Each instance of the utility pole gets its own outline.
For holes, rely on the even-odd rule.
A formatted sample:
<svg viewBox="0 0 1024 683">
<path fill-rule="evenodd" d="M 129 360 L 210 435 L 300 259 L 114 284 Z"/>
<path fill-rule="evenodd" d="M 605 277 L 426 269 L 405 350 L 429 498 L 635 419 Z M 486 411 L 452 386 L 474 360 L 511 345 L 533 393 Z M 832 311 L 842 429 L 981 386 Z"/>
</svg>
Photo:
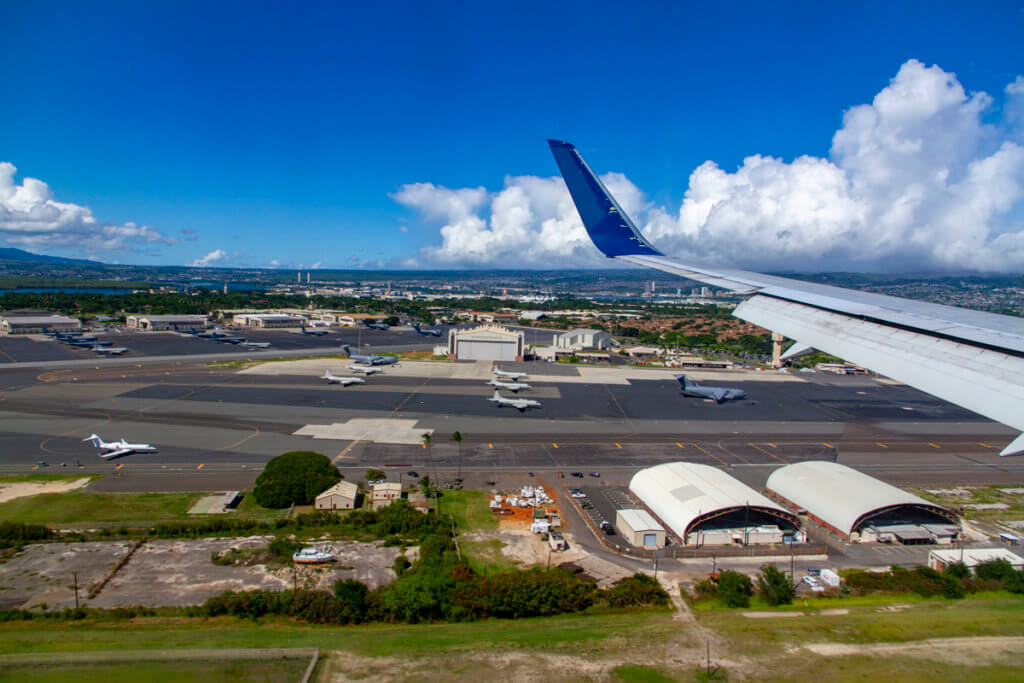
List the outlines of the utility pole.
<svg viewBox="0 0 1024 683">
<path fill-rule="evenodd" d="M 75 599 L 75 609 L 77 610 L 79 607 L 79 598 L 77 576 L 77 572 L 73 572 L 74 583 Z"/>
</svg>

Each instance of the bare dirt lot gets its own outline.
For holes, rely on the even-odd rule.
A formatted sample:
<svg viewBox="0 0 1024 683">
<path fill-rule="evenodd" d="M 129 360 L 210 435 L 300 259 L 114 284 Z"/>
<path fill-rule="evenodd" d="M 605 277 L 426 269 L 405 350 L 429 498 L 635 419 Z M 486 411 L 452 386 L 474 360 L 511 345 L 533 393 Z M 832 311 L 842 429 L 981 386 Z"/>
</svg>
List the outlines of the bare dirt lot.
<svg viewBox="0 0 1024 683">
<path fill-rule="evenodd" d="M 85 487 L 91 481 L 90 476 L 77 479 L 67 480 L 43 481 L 0 483 L 0 503 L 24 497 L 28 497 L 46 493 L 62 493 Z"/>
<path fill-rule="evenodd" d="M 128 553 L 131 545 L 128 541 L 77 543 L 57 543 L 30 545 L 12 558 L 0 565 L 0 608 L 7 609 L 45 604 L 51 608 L 74 607 L 73 573 L 77 572 L 80 597 L 84 600 L 91 587 L 103 580 L 121 558 Z"/>
<path fill-rule="evenodd" d="M 268 566 L 261 564 L 250 566 L 219 566 L 212 563 L 212 555 L 233 548 L 241 550 L 265 547 L 271 538 L 257 536 L 244 538 L 172 540 L 156 540 L 145 543 L 119 571 L 101 592 L 88 604 L 95 607 L 114 607 L 134 605 L 159 606 L 178 606 L 198 604 L 225 591 L 263 590 L 280 590 L 297 585 L 301 587 L 328 589 L 337 578 L 354 578 L 367 584 L 372 588 L 395 580 L 395 575 L 391 567 L 399 552 L 398 548 L 384 548 L 372 543 L 322 542 L 311 544 L 334 553 L 339 561 L 323 567 Z"/>
</svg>

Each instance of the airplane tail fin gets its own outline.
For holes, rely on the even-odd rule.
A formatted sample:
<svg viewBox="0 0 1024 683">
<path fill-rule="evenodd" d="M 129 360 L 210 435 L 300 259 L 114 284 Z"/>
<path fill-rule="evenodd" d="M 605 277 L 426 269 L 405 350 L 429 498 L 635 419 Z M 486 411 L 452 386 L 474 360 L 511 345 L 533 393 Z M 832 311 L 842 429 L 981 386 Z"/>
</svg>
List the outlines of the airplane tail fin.
<svg viewBox="0 0 1024 683">
<path fill-rule="evenodd" d="M 92 442 L 94 446 L 98 447 L 100 442 L 102 442 L 101 437 L 94 433 L 91 436 L 81 440 L 84 442 Z"/>
<path fill-rule="evenodd" d="M 548 142 L 577 210 L 592 241 L 603 254 L 610 258 L 627 255 L 662 255 L 643 236 L 584 160 L 577 149 L 570 143 L 549 139 Z"/>
<path fill-rule="evenodd" d="M 687 380 L 685 374 L 677 374 L 673 375 L 684 389 L 687 387 Z"/>
<path fill-rule="evenodd" d="M 351 357 L 351 348 L 349 345 L 345 344 L 341 346 L 341 347 L 347 356 Z"/>
<path fill-rule="evenodd" d="M 498 389 L 496 388 L 493 395 L 492 399 L 495 400 L 499 400 L 502 398 Z"/>
</svg>

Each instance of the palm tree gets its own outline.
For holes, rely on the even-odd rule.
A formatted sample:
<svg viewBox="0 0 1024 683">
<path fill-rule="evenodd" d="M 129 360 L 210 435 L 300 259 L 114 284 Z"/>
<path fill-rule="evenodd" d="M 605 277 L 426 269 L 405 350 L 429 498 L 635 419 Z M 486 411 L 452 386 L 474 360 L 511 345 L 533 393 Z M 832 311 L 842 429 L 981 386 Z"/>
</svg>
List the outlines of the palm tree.
<svg viewBox="0 0 1024 683">
<path fill-rule="evenodd" d="M 457 473 L 457 481 L 461 486 L 461 444 L 463 440 L 463 437 L 459 431 L 455 431 L 451 436 L 451 440 L 456 443 L 458 448 Z"/>
</svg>

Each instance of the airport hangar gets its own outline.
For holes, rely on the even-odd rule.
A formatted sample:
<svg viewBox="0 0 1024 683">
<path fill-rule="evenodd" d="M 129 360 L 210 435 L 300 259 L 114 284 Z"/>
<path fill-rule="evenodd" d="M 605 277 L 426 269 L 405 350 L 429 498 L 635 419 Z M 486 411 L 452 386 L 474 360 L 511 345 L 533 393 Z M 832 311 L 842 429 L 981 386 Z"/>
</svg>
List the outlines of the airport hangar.
<svg viewBox="0 0 1024 683">
<path fill-rule="evenodd" d="M 631 479 L 629 489 L 686 545 L 712 545 L 782 543 L 787 536 L 796 541 L 802 540 L 800 518 L 722 470 L 708 465 L 686 462 L 671 462 L 640 470 Z"/>
<path fill-rule="evenodd" d="M 949 544 L 960 535 L 960 522 L 954 513 L 938 505 L 844 465 L 833 462 L 810 460 L 784 466 L 776 470 L 768 477 L 766 488 L 769 494 L 789 507 L 806 512 L 809 518 L 844 540 L 854 542 L 885 541 L 894 540 L 904 544 L 930 543 Z"/>
</svg>

